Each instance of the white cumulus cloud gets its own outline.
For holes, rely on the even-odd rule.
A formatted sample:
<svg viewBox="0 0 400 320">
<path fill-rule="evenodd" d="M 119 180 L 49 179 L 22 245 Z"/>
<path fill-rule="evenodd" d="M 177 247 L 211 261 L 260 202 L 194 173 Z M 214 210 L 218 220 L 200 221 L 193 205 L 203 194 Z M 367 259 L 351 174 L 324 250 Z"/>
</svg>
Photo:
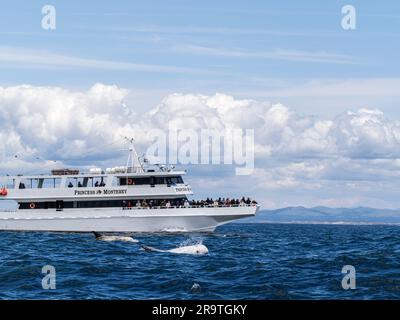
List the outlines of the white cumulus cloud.
<svg viewBox="0 0 400 320">
<path fill-rule="evenodd" d="M 400 174 L 400 121 L 386 118 L 381 111 L 373 109 L 362 109 L 341 114 L 329 120 L 298 114 L 282 104 L 248 99 L 239 99 L 220 93 L 210 96 L 198 94 L 172 94 L 167 96 L 156 106 L 143 113 L 138 113 L 129 97 L 130 90 L 114 86 L 97 83 L 86 91 L 75 91 L 57 87 L 43 87 L 27 85 L 0 87 L 0 155 L 3 173 L 21 166 L 33 169 L 35 160 L 38 165 L 50 165 L 53 159 L 62 162 L 99 159 L 105 162 L 121 155 L 120 150 L 124 147 L 123 136 L 133 136 L 143 152 L 149 141 L 146 133 L 153 129 L 167 130 L 171 125 L 178 129 L 214 129 L 221 130 L 229 128 L 255 129 L 255 152 L 256 168 L 252 183 L 262 190 L 271 190 L 301 188 L 305 190 L 323 189 L 331 181 L 345 181 L 343 187 L 357 192 L 355 181 L 387 180 Z M 211 174 L 219 173 L 216 168 Z"/>
</svg>

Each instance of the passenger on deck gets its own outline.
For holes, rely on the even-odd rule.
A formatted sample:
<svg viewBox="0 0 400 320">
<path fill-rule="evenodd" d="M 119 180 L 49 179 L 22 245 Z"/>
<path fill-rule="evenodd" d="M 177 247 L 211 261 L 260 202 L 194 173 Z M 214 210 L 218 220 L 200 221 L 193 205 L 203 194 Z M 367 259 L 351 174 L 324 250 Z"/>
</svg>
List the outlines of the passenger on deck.
<svg viewBox="0 0 400 320">
<path fill-rule="evenodd" d="M 184 203 L 184 207 L 187 208 L 190 206 L 188 200 L 185 200 Z"/>
<path fill-rule="evenodd" d="M 69 182 L 68 187 L 69 188 L 73 188 L 73 186 L 72 182 Z"/>
<path fill-rule="evenodd" d="M 168 200 L 165 204 L 166 209 L 167 208 L 170 208 L 171 206 L 171 204 Z"/>
<path fill-rule="evenodd" d="M 25 189 L 25 184 L 21 182 L 20 181 L 19 188 L 20 189 Z"/>
<path fill-rule="evenodd" d="M 96 180 L 95 187 L 99 187 L 100 186 L 98 180 L 97 182 Z"/>
<path fill-rule="evenodd" d="M 79 189 L 81 187 L 83 187 L 82 183 L 79 181 L 78 184 Z"/>
</svg>

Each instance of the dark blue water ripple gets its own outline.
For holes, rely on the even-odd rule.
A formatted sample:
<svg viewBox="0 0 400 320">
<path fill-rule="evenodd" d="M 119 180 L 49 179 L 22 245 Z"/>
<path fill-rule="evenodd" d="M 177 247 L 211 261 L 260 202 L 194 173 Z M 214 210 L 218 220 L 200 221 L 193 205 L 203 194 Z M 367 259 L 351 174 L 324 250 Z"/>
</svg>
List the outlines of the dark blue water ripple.
<svg viewBox="0 0 400 320">
<path fill-rule="evenodd" d="M 27 232 L 20 233 L 0 232 L 0 299 L 7 299 L 396 299 L 400 298 L 400 228 L 392 226 L 340 226 L 334 225 L 232 224 L 219 228 L 215 234 L 189 235 L 144 234 L 135 236 L 144 244 L 160 248 L 169 249 L 180 245 L 201 242 L 209 248 L 210 254 L 206 256 L 177 255 L 168 253 L 144 252 L 138 245 L 131 243 L 105 242 L 95 241 L 91 234 L 66 234 Z M 341 286 L 342 275 L 341 270 L 344 265 L 353 265 L 357 272 L 357 290 L 343 290 Z M 53 265 L 56 269 L 56 290 L 44 290 L 41 285 L 42 277 L 41 270 L 44 265 Z M 191 290 L 194 283 L 200 284 L 200 289 Z"/>
</svg>

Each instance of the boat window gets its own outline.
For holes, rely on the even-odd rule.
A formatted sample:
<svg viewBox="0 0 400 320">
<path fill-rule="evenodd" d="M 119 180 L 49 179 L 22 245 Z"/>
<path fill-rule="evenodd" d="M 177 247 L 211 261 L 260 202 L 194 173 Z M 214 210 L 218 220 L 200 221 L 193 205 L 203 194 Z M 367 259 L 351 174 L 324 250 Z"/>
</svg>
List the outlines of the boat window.
<svg viewBox="0 0 400 320">
<path fill-rule="evenodd" d="M 167 177 L 167 184 L 171 185 L 172 183 L 172 185 L 176 184 L 180 184 L 184 183 L 182 177 L 180 176 L 176 176 L 178 177 Z"/>
<path fill-rule="evenodd" d="M 80 188 L 83 187 L 84 183 L 84 178 L 76 178 L 76 187 Z"/>
<path fill-rule="evenodd" d="M 74 188 L 78 186 L 78 182 L 77 179 L 79 178 L 77 178 L 70 177 L 66 179 L 66 187 L 70 188 Z"/>
<path fill-rule="evenodd" d="M 94 187 L 94 178 L 93 177 L 89 177 L 88 180 L 87 187 Z"/>
<path fill-rule="evenodd" d="M 38 188 L 43 188 L 43 184 L 44 180 L 45 179 L 41 178 L 38 180 Z"/>
<path fill-rule="evenodd" d="M 105 185 L 105 177 L 95 177 L 91 180 L 93 180 L 93 186 L 96 187 L 104 187 Z"/>
<path fill-rule="evenodd" d="M 164 177 L 155 177 L 154 179 L 154 183 L 157 184 L 166 184 L 167 182 L 166 183 L 166 178 Z"/>
<path fill-rule="evenodd" d="M 32 180 L 30 179 L 21 179 L 20 183 L 19 184 L 19 189 L 25 189 L 32 188 Z"/>
<path fill-rule="evenodd" d="M 66 187 L 69 188 L 94 187 L 106 186 L 105 185 L 105 181 L 104 177 L 70 177 L 66 179 Z"/>
<path fill-rule="evenodd" d="M 39 179 L 30 179 L 31 183 L 31 186 L 29 186 L 33 189 L 37 189 L 39 184 Z"/>
<path fill-rule="evenodd" d="M 8 188 L 6 189 L 14 189 L 15 187 L 15 179 L 8 179 L 6 187 Z"/>
<path fill-rule="evenodd" d="M 150 177 L 143 177 L 139 178 L 131 178 L 131 180 L 130 182 L 128 177 L 128 185 L 150 185 L 151 181 Z M 133 183 L 130 183 L 131 182 Z"/>
<path fill-rule="evenodd" d="M 86 177 L 82 178 L 71 178 L 67 179 L 67 187 L 86 187 L 90 188 L 95 187 L 104 187 L 106 184 L 106 177 Z"/>
<path fill-rule="evenodd" d="M 109 181 L 107 182 L 111 183 L 111 186 L 118 186 L 119 181 L 116 177 L 112 177 L 110 182 L 110 178 L 105 178 L 105 181 Z"/>
<path fill-rule="evenodd" d="M 86 176 L 83 180 L 83 187 L 90 187 L 91 185 L 89 183 L 89 178 L 87 177 Z"/>
<path fill-rule="evenodd" d="M 25 179 L 21 179 L 21 180 L 18 186 L 18 189 L 35 189 L 40 188 L 38 189 L 47 188 L 56 188 L 60 187 L 61 182 L 61 178 L 27 178 Z"/>
<path fill-rule="evenodd" d="M 46 179 L 41 179 L 39 180 L 43 180 L 41 187 L 40 186 L 40 181 L 39 184 L 39 188 L 59 188 L 61 184 L 61 178 L 44 178 Z"/>
<path fill-rule="evenodd" d="M 151 183 L 152 182 L 150 177 L 130 177 L 124 178 L 126 177 L 123 177 L 119 178 L 119 185 L 123 186 L 126 185 L 132 186 L 135 185 L 150 185 Z"/>
</svg>

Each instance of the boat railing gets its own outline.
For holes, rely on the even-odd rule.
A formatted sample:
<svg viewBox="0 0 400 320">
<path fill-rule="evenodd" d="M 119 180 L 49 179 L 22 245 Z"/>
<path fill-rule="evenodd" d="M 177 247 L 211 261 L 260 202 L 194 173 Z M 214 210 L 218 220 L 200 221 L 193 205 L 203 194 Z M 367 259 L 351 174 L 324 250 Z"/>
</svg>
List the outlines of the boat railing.
<svg viewBox="0 0 400 320">
<path fill-rule="evenodd" d="M 220 204 L 216 205 L 212 204 L 198 205 L 184 205 L 172 206 L 174 205 L 168 206 L 133 206 L 129 207 L 129 206 L 121 208 L 124 210 L 131 210 L 152 209 L 174 209 L 187 208 L 185 209 L 192 208 L 211 208 L 232 207 L 248 207 L 257 206 L 257 203 L 251 203 L 249 204 L 246 203 L 242 204 Z"/>
</svg>

